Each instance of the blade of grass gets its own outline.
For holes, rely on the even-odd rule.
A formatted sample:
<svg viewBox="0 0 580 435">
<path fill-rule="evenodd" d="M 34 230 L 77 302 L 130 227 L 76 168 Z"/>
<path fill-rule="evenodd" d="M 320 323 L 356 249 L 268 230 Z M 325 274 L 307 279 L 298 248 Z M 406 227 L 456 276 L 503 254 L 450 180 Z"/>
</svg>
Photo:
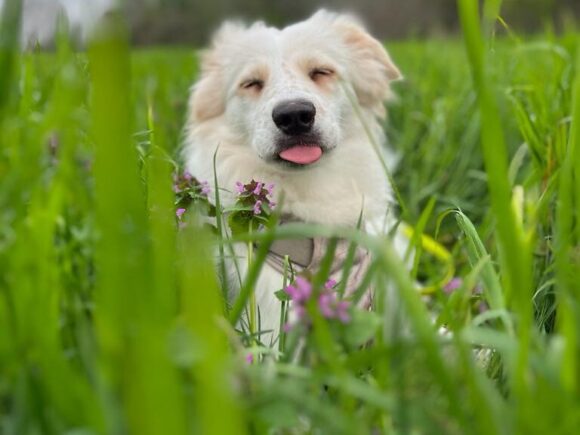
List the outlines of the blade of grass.
<svg viewBox="0 0 580 435">
<path fill-rule="evenodd" d="M 3 113 L 3 108 L 7 101 L 10 93 L 14 88 L 11 86 L 14 72 L 18 58 L 20 30 L 22 15 L 22 4 L 20 0 L 7 0 L 0 7 L 2 14 L 0 18 L 0 120 Z"/>
<path fill-rule="evenodd" d="M 511 198 L 511 188 L 508 175 L 508 158 L 498 106 L 487 78 L 485 57 L 478 13 L 478 2 L 471 0 L 458 0 L 459 14 L 465 40 L 465 44 L 478 97 L 481 120 L 481 142 L 487 176 L 492 212 L 494 216 L 500 255 L 503 284 L 508 298 L 519 319 L 519 352 L 516 367 L 512 367 L 514 391 L 519 400 L 525 401 L 527 396 L 527 380 L 525 375 L 529 352 L 532 317 L 531 295 L 533 294 L 531 269 L 532 261 L 531 249 L 525 237 L 522 225 L 517 221 Z"/>
<path fill-rule="evenodd" d="M 465 214 L 460 211 L 456 211 L 456 218 L 459 226 L 466 238 L 467 242 L 467 248 L 469 260 L 473 268 L 477 264 L 484 258 L 489 256 L 489 255 L 476 230 L 473 224 Z M 484 283 L 485 295 L 492 309 L 497 310 L 505 310 L 506 306 L 499 278 L 491 262 L 486 262 L 482 269 L 481 276 Z M 513 325 L 510 323 L 504 325 L 509 334 L 514 334 Z"/>
<path fill-rule="evenodd" d="M 231 363 L 225 334 L 220 323 L 223 315 L 221 293 L 216 281 L 210 254 L 210 239 L 204 230 L 190 224 L 183 232 L 179 245 L 179 273 L 181 280 L 181 300 L 180 309 L 184 323 L 191 335 L 191 346 L 199 356 L 194 361 L 189 371 L 195 382 L 196 423 L 200 426 L 199 433 L 231 435 L 243 435 L 245 431 L 244 419 L 238 399 L 234 396 L 231 373 Z"/>
<path fill-rule="evenodd" d="M 572 121 L 567 149 L 558 179 L 559 183 L 559 201 L 557 206 L 555 236 L 555 261 L 557 276 L 560 313 L 558 319 L 559 329 L 566 339 L 566 345 L 562 359 L 561 378 L 563 384 L 568 391 L 577 393 L 580 389 L 580 379 L 578 375 L 579 356 L 577 319 L 578 315 L 577 301 L 580 297 L 580 283 L 577 278 L 580 274 L 580 147 L 580 53 L 576 53 L 575 77 L 572 90 Z"/>
<path fill-rule="evenodd" d="M 185 433 L 185 420 L 179 397 L 177 377 L 166 350 L 169 321 L 167 315 L 171 309 L 169 289 L 156 288 L 156 284 L 165 285 L 167 278 L 165 258 L 157 258 L 153 264 L 145 198 L 138 169 L 138 156 L 131 139 L 131 105 L 129 93 L 130 74 L 129 55 L 124 23 L 117 13 L 109 15 L 99 34 L 90 44 L 89 55 L 92 90 L 92 127 L 96 145 L 95 166 L 96 213 L 99 235 L 96 256 L 97 278 L 95 319 L 101 352 L 101 360 L 105 381 L 104 406 L 108 411 L 108 433 L 123 433 L 126 426 L 131 432 L 143 434 Z M 150 189 L 153 201 L 167 213 L 168 199 L 160 197 L 163 183 L 152 164 Z M 160 245 L 159 235 L 166 220 L 156 223 L 157 216 L 153 215 L 155 232 L 153 238 L 157 247 L 164 251 L 169 247 Z M 107 404 L 116 397 L 110 392 L 117 392 L 119 404 Z M 159 272 L 160 276 L 152 277 L 153 270 Z M 119 405 L 123 412 L 114 411 Z"/>
</svg>

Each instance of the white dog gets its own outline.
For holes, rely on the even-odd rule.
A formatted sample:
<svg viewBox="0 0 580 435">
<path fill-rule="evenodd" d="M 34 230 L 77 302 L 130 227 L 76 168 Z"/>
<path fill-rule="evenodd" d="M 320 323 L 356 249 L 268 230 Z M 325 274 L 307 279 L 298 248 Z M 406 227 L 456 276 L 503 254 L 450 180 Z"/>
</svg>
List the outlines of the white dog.
<svg viewBox="0 0 580 435">
<path fill-rule="evenodd" d="M 383 165 L 393 163 L 384 146 L 383 120 L 385 116 L 384 102 L 391 96 L 390 83 L 402 76 L 382 45 L 370 36 L 356 20 L 349 16 L 320 11 L 307 20 L 280 30 L 258 22 L 249 27 L 234 23 L 225 23 L 216 35 L 211 48 L 202 58 L 200 78 L 192 89 L 185 150 L 186 168 L 198 179 L 214 182 L 213 156 L 218 146 L 216 170 L 219 186 L 233 191 L 236 181 L 248 182 L 253 179 L 275 184 L 278 195 L 284 192 L 283 213 L 301 222 L 354 227 L 362 211 L 365 231 L 374 233 L 383 232 L 392 224 L 391 188 Z M 277 331 L 281 305 L 273 294 L 283 286 L 280 271 L 265 264 L 255 290 L 261 318 L 261 329 Z M 222 199 L 226 206 L 235 203 L 235 194 L 223 193 Z M 243 274 L 247 261 L 239 261 Z"/>
</svg>

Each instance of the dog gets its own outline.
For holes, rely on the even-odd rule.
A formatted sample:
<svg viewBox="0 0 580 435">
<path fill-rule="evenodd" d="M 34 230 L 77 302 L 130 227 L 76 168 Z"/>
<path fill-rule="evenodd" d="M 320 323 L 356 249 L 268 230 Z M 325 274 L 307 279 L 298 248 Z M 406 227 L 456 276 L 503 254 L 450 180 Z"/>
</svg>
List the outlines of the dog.
<svg viewBox="0 0 580 435">
<path fill-rule="evenodd" d="M 394 154 L 387 150 L 383 125 L 386 115 L 385 102 L 392 96 L 391 83 L 403 78 L 384 46 L 370 35 L 355 17 L 321 10 L 303 22 L 279 29 L 258 22 L 250 26 L 228 21 L 216 32 L 210 49 L 202 54 L 200 77 L 191 89 L 184 150 L 185 168 L 199 180 L 208 180 L 214 189 L 214 153 L 216 157 L 215 170 L 223 204 L 230 206 L 237 200 L 233 187 L 239 181 L 246 183 L 253 179 L 276 184 L 275 196 L 284 195 L 283 212 L 295 221 L 343 227 L 356 227 L 362 212 L 364 231 L 375 234 L 388 232 L 394 223 L 392 190 L 385 169 L 394 163 Z M 260 315 L 260 329 L 271 332 L 270 341 L 277 336 L 280 322 L 280 303 L 273 293 L 282 288 L 282 275 L 278 268 L 265 264 L 254 288 Z M 242 246 L 236 249 L 239 270 L 243 276 L 247 269 L 247 250 Z M 404 251 L 404 241 L 399 241 L 398 251 Z"/>
</svg>

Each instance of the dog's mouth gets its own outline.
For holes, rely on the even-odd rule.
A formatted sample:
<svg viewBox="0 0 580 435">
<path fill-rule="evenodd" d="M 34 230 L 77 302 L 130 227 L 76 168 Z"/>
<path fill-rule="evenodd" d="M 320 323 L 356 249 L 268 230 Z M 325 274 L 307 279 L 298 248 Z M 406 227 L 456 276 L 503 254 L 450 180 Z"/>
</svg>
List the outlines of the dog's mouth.
<svg viewBox="0 0 580 435">
<path fill-rule="evenodd" d="M 307 135 L 307 136 L 292 138 L 284 138 L 277 143 L 279 151 L 277 155 L 277 160 L 292 165 L 290 166 L 302 167 L 314 164 L 321 159 L 322 156 L 325 151 L 325 147 L 321 143 L 318 135 Z"/>
</svg>

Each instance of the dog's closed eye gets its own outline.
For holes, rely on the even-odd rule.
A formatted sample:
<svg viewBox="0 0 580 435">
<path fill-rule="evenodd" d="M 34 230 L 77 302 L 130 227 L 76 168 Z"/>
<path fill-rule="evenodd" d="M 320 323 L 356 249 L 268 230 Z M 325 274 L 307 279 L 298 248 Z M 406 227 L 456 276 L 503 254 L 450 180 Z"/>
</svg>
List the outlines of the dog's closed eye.
<svg viewBox="0 0 580 435">
<path fill-rule="evenodd" d="M 249 90 L 253 90 L 260 91 L 263 89 L 264 85 L 265 84 L 263 80 L 259 79 L 252 78 L 244 81 L 240 84 L 240 88 Z"/>
<path fill-rule="evenodd" d="M 314 68 L 309 71 L 309 76 L 312 80 L 316 82 L 334 75 L 334 70 L 324 67 L 316 67 L 318 68 Z"/>
</svg>

